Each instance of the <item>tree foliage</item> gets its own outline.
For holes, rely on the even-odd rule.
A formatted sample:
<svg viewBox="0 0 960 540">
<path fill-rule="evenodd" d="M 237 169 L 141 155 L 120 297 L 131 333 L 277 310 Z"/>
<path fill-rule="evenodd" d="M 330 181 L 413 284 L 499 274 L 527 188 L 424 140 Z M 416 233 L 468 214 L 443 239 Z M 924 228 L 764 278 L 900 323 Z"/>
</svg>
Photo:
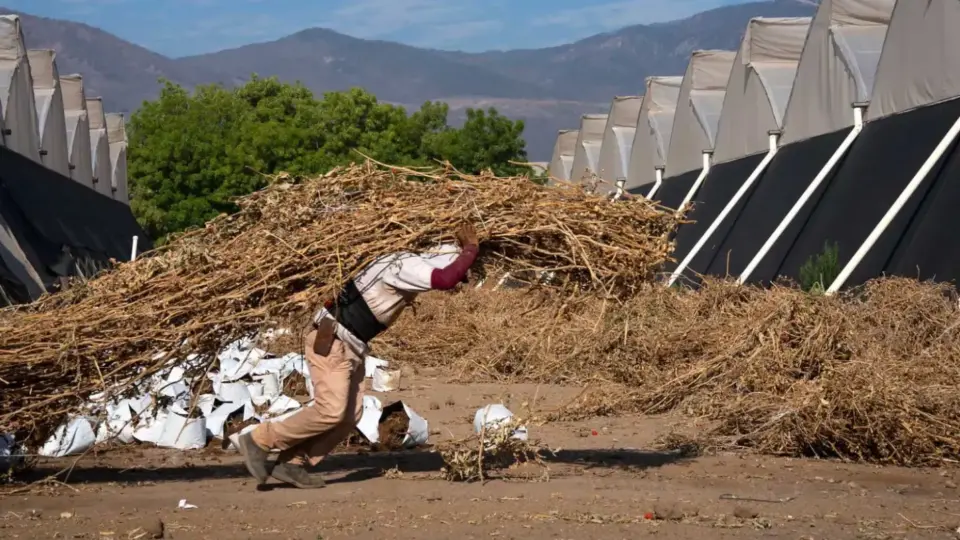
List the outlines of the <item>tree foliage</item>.
<svg viewBox="0 0 960 540">
<path fill-rule="evenodd" d="M 494 110 L 467 110 L 467 119 L 459 129 L 448 125 L 449 108 L 445 103 L 427 102 L 409 116 L 403 107 L 379 102 L 375 96 L 361 89 L 327 93 L 319 100 L 305 86 L 256 77 L 244 85 L 231 89 L 216 85 L 200 86 L 192 92 L 165 80 L 158 99 L 146 102 L 131 116 L 129 128 L 129 171 L 132 187 L 132 208 L 138 220 L 152 237 L 160 239 L 171 233 L 202 224 L 222 212 L 234 210 L 233 199 L 264 186 L 266 175 L 284 171 L 297 175 L 317 174 L 362 158 L 355 150 L 386 163 L 416 166 L 445 160 L 463 172 L 478 173 L 489 168 L 499 175 L 532 174 L 528 168 L 514 163 L 526 161 L 522 121 L 513 121 Z"/>
</svg>

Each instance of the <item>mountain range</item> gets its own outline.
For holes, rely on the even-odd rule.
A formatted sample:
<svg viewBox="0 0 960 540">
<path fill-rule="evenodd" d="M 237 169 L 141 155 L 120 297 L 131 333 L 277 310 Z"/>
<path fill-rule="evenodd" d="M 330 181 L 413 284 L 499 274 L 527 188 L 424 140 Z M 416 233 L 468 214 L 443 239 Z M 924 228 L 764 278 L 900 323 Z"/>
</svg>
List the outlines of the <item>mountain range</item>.
<svg viewBox="0 0 960 540">
<path fill-rule="evenodd" d="M 811 0 L 774 0 L 726 6 L 673 22 L 634 26 L 549 48 L 468 53 L 419 48 L 392 42 L 354 38 L 328 29 L 311 28 L 277 40 L 197 56 L 169 58 L 82 23 L 21 14 L 27 47 L 56 49 L 59 73 L 82 73 L 89 95 L 103 97 L 108 111 L 129 112 L 158 93 L 160 76 L 188 87 L 206 83 L 239 84 L 254 74 L 301 82 L 317 93 L 360 86 L 374 93 L 382 100 L 415 108 L 428 99 L 449 102 L 453 124 L 462 120 L 466 108 L 494 106 L 503 114 L 526 121 L 525 135 L 531 160 L 548 160 L 557 130 L 578 127 L 580 114 L 605 111 L 614 95 L 642 94 L 645 77 L 655 75 L 682 75 L 692 51 L 699 49 L 737 49 L 748 19 L 759 16 L 772 17 L 813 16 L 817 3 Z M 0 13 L 15 12 L 0 8 Z"/>
</svg>

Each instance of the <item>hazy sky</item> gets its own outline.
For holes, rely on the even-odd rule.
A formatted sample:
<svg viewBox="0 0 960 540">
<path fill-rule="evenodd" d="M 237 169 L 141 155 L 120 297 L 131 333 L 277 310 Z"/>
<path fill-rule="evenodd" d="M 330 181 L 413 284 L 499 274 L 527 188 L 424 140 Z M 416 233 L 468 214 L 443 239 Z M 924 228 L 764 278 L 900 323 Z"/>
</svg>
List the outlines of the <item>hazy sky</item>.
<svg viewBox="0 0 960 540">
<path fill-rule="evenodd" d="M 235 47 L 253 42 L 273 40 L 309 27 L 324 27 L 358 37 L 397 41 L 418 46 L 471 51 L 551 46 L 628 25 L 667 21 L 685 17 L 704 10 L 745 0 L 285 0 L 0 0 L 5 7 L 37 15 L 84 22 L 166 55 L 181 56 Z"/>
</svg>

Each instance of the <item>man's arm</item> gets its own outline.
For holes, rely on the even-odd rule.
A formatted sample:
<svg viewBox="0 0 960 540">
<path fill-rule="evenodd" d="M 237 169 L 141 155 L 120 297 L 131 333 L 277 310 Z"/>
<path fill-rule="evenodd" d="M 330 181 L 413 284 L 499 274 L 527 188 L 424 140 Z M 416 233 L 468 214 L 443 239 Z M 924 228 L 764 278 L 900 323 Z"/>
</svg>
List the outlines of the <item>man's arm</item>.
<svg viewBox="0 0 960 540">
<path fill-rule="evenodd" d="M 403 257 L 398 260 L 396 265 L 391 265 L 391 270 L 383 277 L 386 283 L 400 290 L 419 293 L 431 290 L 451 290 L 465 278 L 469 269 L 475 261 L 479 251 L 478 242 L 475 231 L 471 225 L 467 224 L 457 232 L 457 239 L 462 247 L 461 252 L 453 262 L 443 268 L 435 268 L 417 256 Z"/>
<path fill-rule="evenodd" d="M 451 290 L 466 277 L 468 271 L 474 262 L 479 250 L 477 245 L 466 245 L 461 251 L 457 258 L 449 265 L 442 269 L 433 269 L 430 279 L 431 288 L 437 290 Z"/>
</svg>

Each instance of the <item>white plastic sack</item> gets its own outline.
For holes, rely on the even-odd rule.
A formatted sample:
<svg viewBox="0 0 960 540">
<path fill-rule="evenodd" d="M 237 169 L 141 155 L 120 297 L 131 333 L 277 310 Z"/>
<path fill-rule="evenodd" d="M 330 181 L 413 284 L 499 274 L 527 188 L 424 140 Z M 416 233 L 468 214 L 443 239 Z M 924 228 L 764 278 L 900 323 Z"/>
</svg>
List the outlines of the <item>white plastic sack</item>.
<svg viewBox="0 0 960 540">
<path fill-rule="evenodd" d="M 409 419 L 409 425 L 406 437 L 404 439 L 403 443 L 406 448 L 412 448 L 426 443 L 429 435 L 428 423 L 426 419 L 418 415 L 412 408 L 401 402 L 406 413 Z"/>
<path fill-rule="evenodd" d="M 399 390 L 400 384 L 401 370 L 396 370 L 388 371 L 378 367 L 374 370 L 371 387 L 374 392 L 386 392 Z"/>
<path fill-rule="evenodd" d="M 279 374 L 277 373 L 265 373 L 265 374 L 253 376 L 255 380 L 261 385 L 263 389 L 262 395 L 270 399 L 278 397 L 281 391 L 280 385 Z"/>
<path fill-rule="evenodd" d="M 132 419 L 146 410 L 152 402 L 148 395 L 141 398 L 133 399 L 123 399 L 115 403 L 107 403 L 106 408 L 106 418 L 96 428 L 96 443 L 100 444 L 115 439 L 125 444 L 133 442 L 137 426 Z"/>
<path fill-rule="evenodd" d="M 187 419 L 187 413 L 179 407 L 171 406 L 158 441 L 157 445 L 161 447 L 173 448 L 184 450 L 200 449 L 206 445 L 206 433 L 205 418 Z"/>
<path fill-rule="evenodd" d="M 142 416 L 139 423 L 133 434 L 134 438 L 140 442 L 156 444 L 160 440 L 168 415 L 167 411 L 159 411 L 154 415 L 146 415 Z"/>
<path fill-rule="evenodd" d="M 484 428 L 489 429 L 494 428 L 500 424 L 509 421 L 514 417 L 513 413 L 502 404 L 491 404 L 477 410 L 474 421 L 474 427 L 475 431 L 478 435 L 482 432 Z M 528 436 L 527 430 L 525 426 L 519 426 L 513 430 L 513 438 L 520 440 L 527 440 Z"/>
<path fill-rule="evenodd" d="M 96 438 L 91 422 L 86 417 L 76 417 L 69 420 L 65 425 L 61 425 L 39 450 L 39 455 L 47 457 L 61 457 L 83 453 L 94 445 Z"/>
<path fill-rule="evenodd" d="M 428 422 L 403 402 L 396 402 L 383 408 L 378 398 L 371 396 L 364 396 L 362 416 L 356 425 L 358 429 L 370 443 L 379 443 L 379 424 L 382 417 L 391 413 L 401 406 L 408 419 L 408 430 L 402 442 L 405 448 L 412 448 L 426 443 L 429 435 Z"/>
<path fill-rule="evenodd" d="M 205 427 L 212 438 L 222 438 L 224 426 L 229 416 L 243 408 L 243 422 L 253 417 L 255 412 L 251 403 L 249 401 L 245 403 L 227 402 L 222 404 L 206 416 Z"/>
<path fill-rule="evenodd" d="M 357 423 L 357 428 L 371 444 L 379 442 L 379 436 L 378 427 L 382 412 L 382 405 L 379 399 L 374 396 L 364 395 L 362 405 L 362 412 L 361 417 Z"/>
<path fill-rule="evenodd" d="M 385 368 L 389 365 L 389 361 L 380 359 L 369 355 L 364 358 L 365 374 L 365 378 L 372 378 L 377 368 Z"/>
</svg>

